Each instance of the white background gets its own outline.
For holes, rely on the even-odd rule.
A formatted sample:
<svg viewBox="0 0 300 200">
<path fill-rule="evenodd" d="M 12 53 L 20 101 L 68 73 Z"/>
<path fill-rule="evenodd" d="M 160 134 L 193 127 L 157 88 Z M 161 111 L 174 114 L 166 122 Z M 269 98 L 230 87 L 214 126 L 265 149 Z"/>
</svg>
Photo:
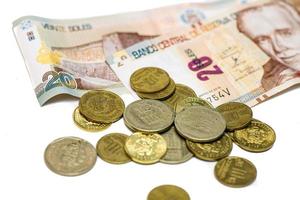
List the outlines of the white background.
<svg viewBox="0 0 300 200">
<path fill-rule="evenodd" d="M 234 189 L 221 185 L 214 177 L 213 171 L 215 163 L 201 161 L 194 158 L 185 164 L 175 165 L 158 164 L 147 166 L 131 163 L 123 165 L 112 165 L 98 159 L 94 168 L 87 174 L 77 177 L 65 177 L 54 174 L 44 164 L 43 155 L 45 147 L 54 139 L 64 136 L 76 136 L 86 139 L 95 145 L 100 137 L 110 132 L 121 132 L 130 134 L 121 121 L 112 125 L 108 130 L 98 133 L 87 133 L 77 128 L 72 122 L 72 113 L 79 100 L 71 97 L 57 98 L 41 108 L 37 101 L 24 63 L 11 30 L 13 20 L 25 15 L 35 15 L 52 18 L 75 18 L 95 16 L 152 8 L 175 3 L 182 3 L 184 0 L 152 0 L 148 1 L 140 0 L 110 0 L 106 1 L 96 0 L 73 1 L 55 0 L 48 1 L 36 0 L 27 0 L 21 1 L 10 0 L 2 2 L 0 15 L 1 25 L 1 51 L 1 79 L 0 116 L 1 120 L 0 133 L 0 200 L 17 199 L 74 199 L 98 199 L 115 200 L 120 199 L 145 200 L 148 193 L 153 187 L 163 184 L 173 184 L 183 187 L 190 195 L 192 200 L 209 199 L 280 199 L 300 199 L 299 183 L 300 177 L 300 158 L 299 154 L 300 130 L 299 104 L 300 100 L 299 86 L 294 88 L 253 108 L 254 117 L 271 125 L 277 133 L 277 140 L 273 148 L 268 152 L 256 154 L 246 152 L 235 146 L 231 155 L 241 156 L 249 159 L 256 165 L 258 172 L 257 181 L 248 187 L 240 189 Z M 132 100 L 130 95 L 121 96 L 127 104 Z"/>
</svg>

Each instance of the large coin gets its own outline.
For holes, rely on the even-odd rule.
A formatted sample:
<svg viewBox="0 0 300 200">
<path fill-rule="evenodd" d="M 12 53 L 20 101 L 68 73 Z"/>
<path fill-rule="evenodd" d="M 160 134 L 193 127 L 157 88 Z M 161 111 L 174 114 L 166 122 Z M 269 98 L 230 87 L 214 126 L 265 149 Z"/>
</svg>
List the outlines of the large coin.
<svg viewBox="0 0 300 200">
<path fill-rule="evenodd" d="M 234 102 L 230 102 L 221 105 L 216 108 L 223 116 L 225 119 L 227 124 L 227 128 L 229 131 L 243 128 L 244 127 L 245 127 L 251 122 L 253 113 L 252 112 L 251 108 L 246 105 L 242 103 Z"/>
<path fill-rule="evenodd" d="M 164 89 L 160 91 L 152 93 L 143 93 L 137 92 L 137 95 L 143 99 L 149 99 L 162 100 L 167 98 L 172 95 L 175 91 L 175 86 L 176 86 L 174 81 L 171 78 L 169 85 Z"/>
<path fill-rule="evenodd" d="M 221 160 L 216 163 L 214 172 L 216 177 L 218 181 L 227 186 L 234 187 L 244 187 L 252 183 L 256 179 L 257 173 L 256 167 L 253 164 L 253 163 L 246 159 L 239 157 L 235 157 L 231 156 L 233 157 L 228 157 Z"/>
<path fill-rule="evenodd" d="M 170 128 L 174 121 L 175 115 L 174 111 L 167 105 L 157 100 L 150 100 L 146 99 L 144 100 L 139 100 L 132 103 L 127 106 L 124 113 L 124 121 L 127 126 L 134 131 L 138 131 L 151 133 L 154 132 L 162 132 Z"/>
<path fill-rule="evenodd" d="M 173 185 L 164 185 L 154 188 L 148 195 L 147 200 L 190 200 L 189 194 L 183 189 L 177 186 Z"/>
<path fill-rule="evenodd" d="M 163 157 L 166 152 L 167 148 L 167 144 L 165 140 L 161 135 L 157 134 L 147 134 L 139 132 L 135 132 L 137 133 L 132 134 L 127 140 L 125 144 L 125 149 L 127 153 L 131 158 L 134 161 L 141 164 L 152 164 L 157 162 Z"/>
<path fill-rule="evenodd" d="M 161 158 L 160 162 L 166 163 L 169 164 L 177 164 L 182 163 L 188 160 L 193 157 L 193 155 L 189 150 L 187 147 L 185 140 L 179 136 L 175 128 L 176 127 L 171 127 L 168 131 L 162 134 L 167 143 L 167 152 L 164 157 Z"/>
<path fill-rule="evenodd" d="M 219 139 L 213 142 L 207 143 L 196 143 L 187 140 L 187 145 L 188 147 L 194 154 L 197 158 L 208 161 L 215 161 L 226 157 L 231 153 L 233 145 L 230 137 L 226 135 L 224 135 Z"/>
<path fill-rule="evenodd" d="M 177 114 L 175 120 L 175 125 L 178 132 L 181 135 L 185 138 L 191 141 L 198 142 L 209 142 L 217 139 L 223 134 L 226 127 L 226 122 L 220 113 L 211 109 L 201 106 L 192 106 L 186 108 L 182 111 Z"/>
<path fill-rule="evenodd" d="M 98 156 L 103 160 L 110 163 L 115 164 L 123 164 L 131 161 L 131 160 L 126 153 L 124 148 L 126 140 L 128 137 L 127 135 L 119 133 L 112 133 L 102 137 L 98 142 L 96 148 Z"/>
<path fill-rule="evenodd" d="M 84 94 L 80 99 L 79 105 L 79 109 L 80 113 L 84 115 L 88 120 L 96 122 L 105 123 L 110 123 L 114 122 L 118 120 L 122 117 L 125 107 L 123 100 L 117 95 L 114 93 L 109 91 L 101 90 L 93 90 L 95 91 L 90 91 Z"/>
<path fill-rule="evenodd" d="M 161 69 L 156 67 L 145 67 L 135 71 L 131 76 L 130 79 L 131 88 L 137 92 L 146 93 L 151 93 L 160 91 L 167 87 L 170 81 L 170 79 L 168 73 Z"/>
<path fill-rule="evenodd" d="M 200 105 L 198 106 L 202 106 L 213 109 L 214 107 L 207 101 L 198 97 L 188 97 L 180 101 L 176 104 L 176 111 L 177 113 L 181 111 L 186 107 Z"/>
<path fill-rule="evenodd" d="M 88 142 L 80 138 L 74 137 L 63 137 L 65 138 L 60 138 L 54 141 L 48 145 L 45 151 L 44 156 L 45 162 L 49 169 L 58 174 L 66 176 L 75 176 L 83 174 L 91 170 L 95 163 L 97 158 L 96 151 L 94 147 Z"/>
<path fill-rule="evenodd" d="M 273 145 L 276 139 L 276 136 L 274 131 L 271 127 L 264 123 L 257 121 L 251 121 L 250 125 L 243 129 L 238 130 L 234 131 L 233 137 L 236 144 L 243 149 L 252 152 L 261 152 L 269 150 Z"/>
<path fill-rule="evenodd" d="M 107 128 L 112 124 L 110 123 L 98 123 L 89 121 L 79 112 L 79 108 L 78 107 L 74 110 L 73 115 L 73 120 L 77 126 L 87 131 L 94 132 L 101 131 Z"/>
</svg>

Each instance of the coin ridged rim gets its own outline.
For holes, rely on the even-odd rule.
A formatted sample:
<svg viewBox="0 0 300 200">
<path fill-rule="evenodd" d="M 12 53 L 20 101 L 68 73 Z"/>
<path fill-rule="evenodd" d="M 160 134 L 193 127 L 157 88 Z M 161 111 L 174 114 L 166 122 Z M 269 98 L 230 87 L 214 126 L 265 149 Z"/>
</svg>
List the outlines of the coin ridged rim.
<svg viewBox="0 0 300 200">
<path fill-rule="evenodd" d="M 174 185 L 162 185 L 158 186 L 152 189 L 147 196 L 147 200 L 153 200 L 154 197 L 149 196 L 154 194 L 153 193 L 157 192 L 155 191 L 158 190 L 158 192 L 164 187 L 172 187 L 172 188 L 177 190 L 178 193 L 182 193 L 186 198 L 187 199 L 181 199 L 184 200 L 190 200 L 190 196 L 186 190 L 178 186 Z M 154 199 L 157 200 L 166 200 L 164 199 Z"/>
<path fill-rule="evenodd" d="M 180 100 L 182 101 L 177 102 L 175 108 L 176 113 L 180 112 L 181 111 L 186 107 L 189 107 L 185 104 L 188 103 L 185 101 L 190 100 L 194 100 L 194 102 L 197 101 L 197 103 L 200 102 L 204 102 L 205 105 L 199 105 L 201 104 L 195 105 L 192 106 L 203 106 L 208 108 L 215 109 L 211 103 L 206 100 L 199 97 L 185 97 L 187 98 Z"/>
<path fill-rule="evenodd" d="M 173 79 L 170 79 L 170 81 L 167 87 L 164 89 L 160 91 L 152 93 L 146 93 L 136 92 L 139 97 L 143 99 L 149 99 L 158 100 L 162 100 L 166 99 L 172 95 L 175 91 L 176 87 L 176 85 Z"/>
</svg>

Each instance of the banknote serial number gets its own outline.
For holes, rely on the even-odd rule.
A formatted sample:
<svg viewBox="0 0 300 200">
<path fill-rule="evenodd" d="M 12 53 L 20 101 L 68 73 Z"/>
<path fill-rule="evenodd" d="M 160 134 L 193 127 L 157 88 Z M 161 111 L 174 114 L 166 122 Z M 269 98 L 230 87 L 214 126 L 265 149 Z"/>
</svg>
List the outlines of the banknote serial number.
<svg viewBox="0 0 300 200">
<path fill-rule="evenodd" d="M 228 89 L 230 88 L 225 87 L 227 88 L 218 88 L 220 89 L 213 91 L 215 92 L 210 93 L 210 95 L 206 96 L 206 99 L 211 103 L 218 101 L 222 99 L 230 96 L 231 94 L 230 90 Z"/>
</svg>

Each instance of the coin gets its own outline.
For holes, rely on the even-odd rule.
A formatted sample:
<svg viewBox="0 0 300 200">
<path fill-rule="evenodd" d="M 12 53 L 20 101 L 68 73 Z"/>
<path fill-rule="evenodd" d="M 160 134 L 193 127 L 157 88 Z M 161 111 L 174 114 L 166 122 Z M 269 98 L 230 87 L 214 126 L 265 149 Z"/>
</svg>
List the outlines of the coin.
<svg viewBox="0 0 300 200">
<path fill-rule="evenodd" d="M 95 164 L 97 156 L 95 148 L 88 142 L 80 138 L 74 137 L 64 137 L 55 140 L 48 145 L 45 151 L 44 156 L 45 162 L 48 168 L 52 171 L 58 174 L 65 176 L 74 176 L 81 175 L 87 172 L 92 169 Z"/>
<path fill-rule="evenodd" d="M 176 111 L 177 113 L 181 111 L 186 107 L 191 106 L 195 106 L 197 105 L 202 106 L 213 109 L 214 107 L 207 101 L 198 97 L 188 97 L 180 101 L 176 104 Z"/>
<path fill-rule="evenodd" d="M 216 179 L 223 184 L 227 186 L 234 187 L 244 187 L 251 184 L 256 179 L 257 173 L 257 172 L 256 168 L 253 163 L 246 159 L 240 157 L 236 157 L 232 156 L 233 157 L 228 157 L 221 160 L 217 162 L 215 166 L 215 170 L 214 171 Z"/>
<path fill-rule="evenodd" d="M 165 99 L 172 95 L 175 91 L 175 86 L 176 86 L 174 81 L 171 79 L 170 78 L 170 82 L 166 88 L 160 91 L 152 93 L 143 93 L 137 92 L 137 95 L 143 99 L 151 99 L 160 100 Z"/>
<path fill-rule="evenodd" d="M 250 125 L 243 129 L 237 130 L 235 130 L 233 135 L 235 143 L 244 150 L 252 152 L 263 152 L 269 150 L 273 145 L 275 143 L 276 137 L 274 130 L 271 127 L 264 123 L 257 121 L 251 121 Z"/>
<path fill-rule="evenodd" d="M 182 111 L 177 114 L 175 120 L 175 126 L 179 134 L 185 138 L 191 141 L 198 142 L 209 142 L 215 140 L 220 137 L 221 137 L 226 127 L 226 123 L 224 119 L 220 113 L 211 109 L 201 106 L 191 106 L 186 108 Z"/>
<path fill-rule="evenodd" d="M 124 121 L 127 126 L 134 131 L 149 132 L 147 133 L 158 132 L 163 132 L 170 128 L 174 121 L 175 115 L 174 111 L 170 107 L 163 103 L 157 100 L 143 99 L 145 100 L 139 100 L 132 103 L 127 106 L 124 113 Z"/>
<path fill-rule="evenodd" d="M 183 189 L 177 186 L 173 185 L 162 185 L 153 189 L 148 195 L 147 200 L 190 200 L 189 194 Z"/>
<path fill-rule="evenodd" d="M 84 94 L 80 99 L 79 105 L 79 109 L 80 113 L 84 115 L 88 120 L 96 122 L 105 123 L 110 123 L 114 122 L 118 120 L 122 117 L 125 107 L 123 100 L 117 95 L 114 93 L 109 91 L 101 90 L 93 90 L 95 91 L 90 91 Z"/>
<path fill-rule="evenodd" d="M 156 67 L 145 67 L 135 71 L 131 76 L 130 79 L 130 84 L 133 90 L 137 92 L 146 93 L 151 93 L 160 91 L 167 87 L 170 81 L 170 79 L 168 73 L 161 69 Z"/>
<path fill-rule="evenodd" d="M 193 157 L 193 155 L 189 150 L 187 147 L 185 140 L 178 135 L 174 126 L 172 126 L 168 131 L 162 134 L 162 137 L 166 140 L 167 144 L 167 151 L 165 155 L 161 158 L 160 162 L 166 163 L 169 164 L 177 164 L 185 162 Z"/>
<path fill-rule="evenodd" d="M 73 120 L 77 126 L 85 130 L 90 132 L 94 132 L 101 131 L 107 128 L 112 124 L 110 123 L 99 123 L 88 121 L 79 111 L 79 107 L 78 107 L 74 110 L 73 115 Z"/>
<path fill-rule="evenodd" d="M 252 112 L 251 108 L 246 105 L 242 103 L 236 102 L 230 102 L 221 105 L 216 108 L 223 116 L 225 119 L 227 124 L 227 128 L 229 131 L 233 130 L 240 129 L 247 126 L 251 121 L 252 119 Z"/>
<path fill-rule="evenodd" d="M 119 133 L 112 133 L 102 137 L 98 142 L 96 148 L 98 156 L 103 160 L 109 163 L 116 164 L 123 164 L 131 161 L 131 160 L 126 153 L 124 148 L 126 140 L 128 137 L 127 135 Z"/>
<path fill-rule="evenodd" d="M 167 144 L 164 138 L 160 135 L 155 133 L 153 134 L 147 134 L 139 132 L 137 132 L 128 137 L 125 144 L 125 149 L 127 153 L 131 158 L 134 161 L 141 164 L 152 164 L 157 162 L 165 155 L 167 148 Z"/>
<path fill-rule="evenodd" d="M 233 145 L 231 140 L 229 136 L 225 135 L 224 134 L 221 138 L 213 142 L 207 143 L 197 143 L 187 140 L 187 145 L 191 152 L 198 158 L 202 160 L 211 161 L 215 161 L 223 158 L 228 156 L 231 153 Z"/>
</svg>

